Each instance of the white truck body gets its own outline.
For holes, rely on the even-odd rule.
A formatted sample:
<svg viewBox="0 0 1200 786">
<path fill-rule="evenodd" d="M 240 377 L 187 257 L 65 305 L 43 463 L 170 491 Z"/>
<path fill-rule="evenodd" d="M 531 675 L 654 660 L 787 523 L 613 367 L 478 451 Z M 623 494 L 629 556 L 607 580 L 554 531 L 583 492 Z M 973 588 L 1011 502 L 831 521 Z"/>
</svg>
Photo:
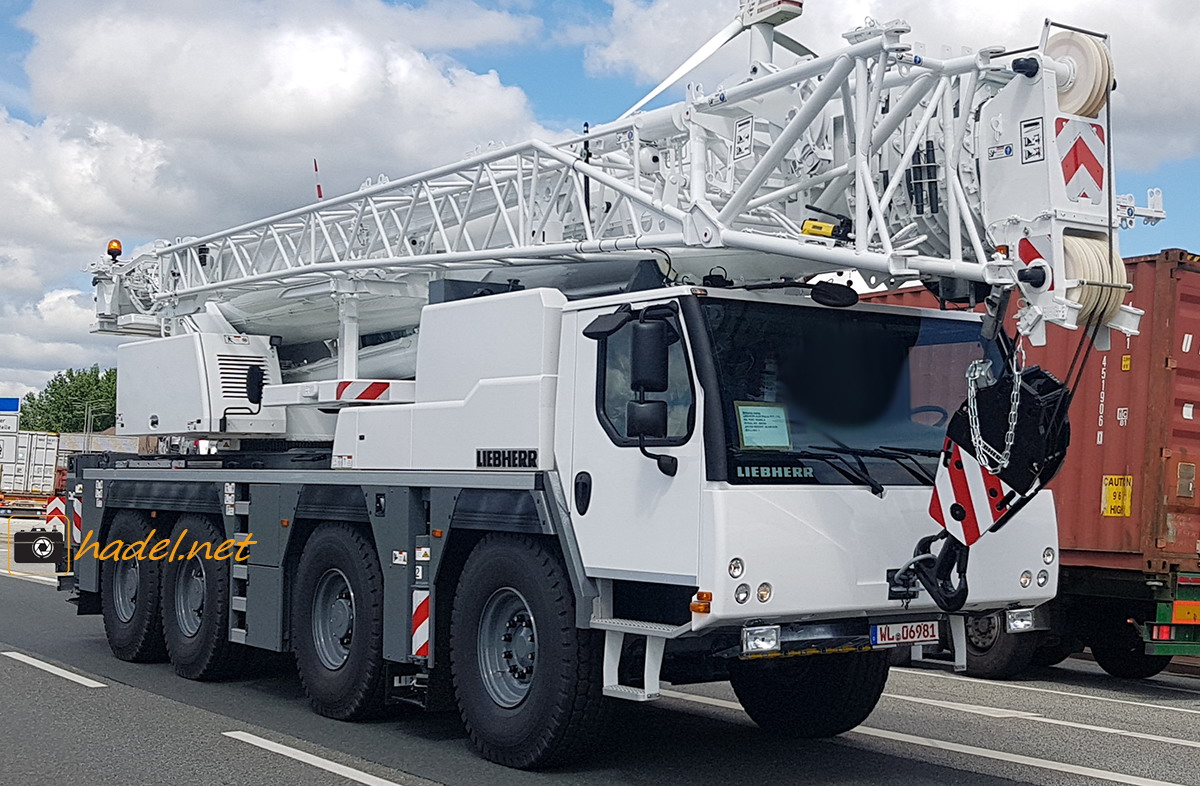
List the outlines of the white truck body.
<svg viewBox="0 0 1200 786">
<path fill-rule="evenodd" d="M 588 577 L 693 586 L 713 591 L 712 612 L 693 615 L 693 628 L 758 620 L 832 619 L 844 615 L 896 613 L 906 604 L 888 598 L 887 573 L 919 538 L 939 531 L 929 514 L 928 486 L 890 486 L 883 498 L 847 486 L 739 484 L 706 480 L 705 423 L 697 416 L 694 433 L 683 445 L 663 449 L 680 461 L 675 477 L 661 475 L 634 447 L 615 445 L 596 413 L 597 343 L 580 335 L 586 323 L 626 302 L 638 308 L 693 293 L 689 288 L 646 293 L 647 300 L 615 297 L 569 302 L 554 290 L 531 290 L 429 306 L 424 311 L 412 402 L 348 408 L 341 412 L 333 448 L 334 467 L 345 470 L 413 470 L 484 471 L 479 451 L 524 451 L 527 457 L 493 469 L 536 469 L 556 473 L 565 489 L 581 471 L 595 479 L 589 510 L 581 516 L 570 493 L 566 501 Z M 983 609 L 1014 604 L 1033 606 L 1055 596 L 1056 579 L 1022 588 L 1018 581 L 1022 571 L 1041 569 L 1044 550 L 1057 548 L 1055 513 L 1048 492 L 1031 503 L 1008 529 L 984 540 L 973 565 L 970 607 Z M 803 297 L 712 292 L 708 294 L 798 308 L 822 309 Z M 732 595 L 737 584 L 765 582 L 775 587 L 768 603 L 737 604 Z M 887 308 L 876 312 L 978 324 L 979 315 Z M 746 575 L 733 580 L 726 568 L 735 556 L 745 561 Z M 913 612 L 937 609 L 924 597 L 907 605 Z M 696 384 L 696 412 L 705 410 L 705 390 Z"/>
</svg>

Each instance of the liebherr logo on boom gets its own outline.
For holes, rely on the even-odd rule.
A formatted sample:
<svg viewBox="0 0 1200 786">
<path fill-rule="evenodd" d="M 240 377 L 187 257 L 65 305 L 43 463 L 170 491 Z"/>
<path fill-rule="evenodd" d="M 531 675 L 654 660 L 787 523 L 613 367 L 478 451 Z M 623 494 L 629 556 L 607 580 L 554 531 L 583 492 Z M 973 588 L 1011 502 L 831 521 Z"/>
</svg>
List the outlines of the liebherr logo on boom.
<svg viewBox="0 0 1200 786">
<path fill-rule="evenodd" d="M 477 468 L 501 469 L 536 468 L 538 464 L 538 451 L 534 449 L 476 449 Z"/>
</svg>

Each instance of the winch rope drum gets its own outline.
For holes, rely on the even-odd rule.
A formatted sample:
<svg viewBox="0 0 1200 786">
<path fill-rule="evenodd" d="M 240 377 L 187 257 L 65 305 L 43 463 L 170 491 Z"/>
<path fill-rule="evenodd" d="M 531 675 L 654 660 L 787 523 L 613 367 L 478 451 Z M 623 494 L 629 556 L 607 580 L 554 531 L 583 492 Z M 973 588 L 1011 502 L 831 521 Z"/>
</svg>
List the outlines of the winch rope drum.
<svg viewBox="0 0 1200 786">
<path fill-rule="evenodd" d="M 1064 258 L 1066 277 L 1081 283 L 1068 288 L 1066 295 L 1068 299 L 1082 306 L 1076 322 L 1081 325 L 1104 324 L 1115 316 L 1123 301 L 1127 288 L 1127 279 L 1124 263 L 1118 256 L 1111 252 L 1109 240 L 1069 235 L 1064 235 Z"/>
<path fill-rule="evenodd" d="M 1050 37 L 1044 53 L 1062 65 L 1058 72 L 1059 109 L 1064 113 L 1096 118 L 1105 106 L 1113 76 L 1113 64 L 1107 47 L 1093 36 L 1075 32 L 1062 32 Z"/>
</svg>

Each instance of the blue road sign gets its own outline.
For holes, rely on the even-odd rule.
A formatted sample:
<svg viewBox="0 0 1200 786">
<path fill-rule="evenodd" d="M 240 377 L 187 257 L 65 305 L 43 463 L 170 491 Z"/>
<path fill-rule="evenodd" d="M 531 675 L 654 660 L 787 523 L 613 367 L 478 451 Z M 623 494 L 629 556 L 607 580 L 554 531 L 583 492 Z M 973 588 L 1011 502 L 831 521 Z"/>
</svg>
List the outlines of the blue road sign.
<svg viewBox="0 0 1200 786">
<path fill-rule="evenodd" d="M 20 398 L 0 398 L 0 413 L 11 413 L 19 411 L 20 403 Z"/>
</svg>

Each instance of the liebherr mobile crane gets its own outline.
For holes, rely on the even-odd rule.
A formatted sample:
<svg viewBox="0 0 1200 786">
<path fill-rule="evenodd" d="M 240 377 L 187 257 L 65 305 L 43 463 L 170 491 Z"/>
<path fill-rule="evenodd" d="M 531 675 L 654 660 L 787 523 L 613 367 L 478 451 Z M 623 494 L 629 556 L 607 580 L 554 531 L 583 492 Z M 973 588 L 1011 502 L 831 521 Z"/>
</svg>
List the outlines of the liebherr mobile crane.
<svg viewBox="0 0 1200 786">
<path fill-rule="evenodd" d="M 204 680 L 228 672 L 241 646 L 292 652 L 313 709 L 334 719 L 359 719 L 396 700 L 458 710 L 479 753 L 505 765 L 532 769 L 564 762 L 591 746 L 606 699 L 658 699 L 661 684 L 727 680 L 760 726 L 809 738 L 839 734 L 869 715 L 886 683 L 889 648 L 937 640 L 943 624 L 960 640 L 966 615 L 1002 610 L 1010 630 L 1036 629 L 1038 605 L 1056 595 L 1055 510 L 1043 487 L 1066 450 L 1068 385 L 1021 363 L 1021 342 L 1039 343 L 1054 324 L 1105 347 L 1111 331 L 1136 332 L 1141 312 L 1126 304 L 1114 227 L 1159 208 L 1136 208 L 1113 194 L 1108 100 L 1114 78 L 1105 36 L 1048 23 L 1035 46 L 930 56 L 907 42 L 904 22 L 870 23 L 846 33 L 843 49 L 817 56 L 776 28 L 803 11 L 797 0 L 752 0 L 682 71 L 736 38 L 749 39 L 750 64 L 714 92 L 691 84 L 683 102 L 630 113 L 558 144 L 534 141 L 482 151 L 466 160 L 212 234 L 160 242 L 149 255 L 94 263 L 98 331 L 144 337 L 119 347 L 118 432 L 211 440 L 215 453 L 85 457 L 74 464 L 83 528 L 108 543 L 170 533 L 188 543 L 252 539 L 247 560 L 75 561 L 73 584 L 80 612 L 102 614 L 112 652 L 130 662 L 169 658 L 180 676 Z M 869 285 L 922 281 L 946 301 L 987 300 L 990 314 L 869 306 L 835 276 L 857 272 Z M 1007 308 L 1020 313 L 1018 336 L 1000 330 Z"/>
</svg>

